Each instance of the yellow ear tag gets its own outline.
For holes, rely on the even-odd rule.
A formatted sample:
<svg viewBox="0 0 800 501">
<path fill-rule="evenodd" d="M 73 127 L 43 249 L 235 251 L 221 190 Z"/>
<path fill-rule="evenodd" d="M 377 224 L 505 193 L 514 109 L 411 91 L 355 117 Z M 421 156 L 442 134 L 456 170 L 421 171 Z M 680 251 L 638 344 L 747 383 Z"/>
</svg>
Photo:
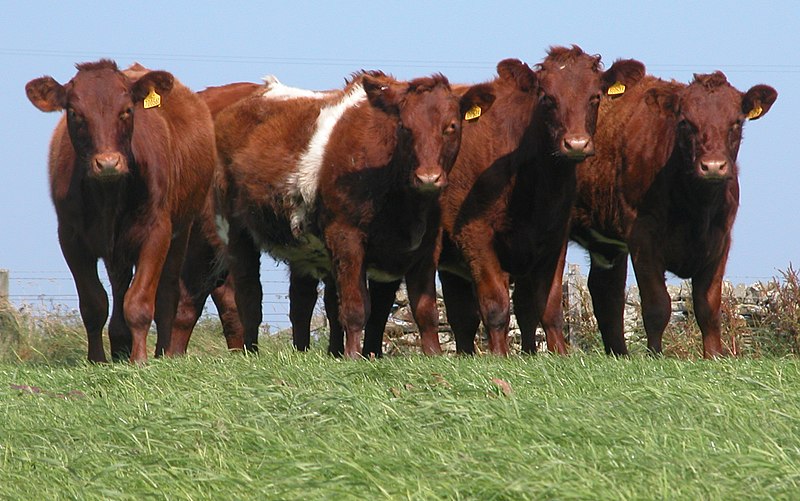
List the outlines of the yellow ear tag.
<svg viewBox="0 0 800 501">
<path fill-rule="evenodd" d="M 757 118 L 762 114 L 763 110 L 763 109 L 760 105 L 756 105 L 747 115 L 746 118 L 751 120 Z"/>
<path fill-rule="evenodd" d="M 482 112 L 481 108 L 477 105 L 473 105 L 465 114 L 464 119 L 468 121 L 476 119 L 480 117 Z"/>
<path fill-rule="evenodd" d="M 610 96 L 616 96 L 624 94 L 626 87 L 623 83 L 617 82 L 608 88 L 607 93 Z"/>
<path fill-rule="evenodd" d="M 161 96 L 156 93 L 154 89 L 151 89 L 149 93 L 145 98 L 143 102 L 144 109 L 147 109 L 155 107 L 161 107 Z"/>
</svg>

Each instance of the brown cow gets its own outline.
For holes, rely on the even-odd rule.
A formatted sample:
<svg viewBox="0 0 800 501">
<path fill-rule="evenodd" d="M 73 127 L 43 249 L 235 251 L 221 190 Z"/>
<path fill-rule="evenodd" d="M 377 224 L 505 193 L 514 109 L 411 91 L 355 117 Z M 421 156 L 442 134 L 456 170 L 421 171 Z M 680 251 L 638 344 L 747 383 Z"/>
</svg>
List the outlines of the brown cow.
<svg viewBox="0 0 800 501">
<path fill-rule="evenodd" d="M 217 144 L 228 185 L 224 210 L 228 223 L 230 265 L 236 284 L 236 300 L 245 331 L 245 348 L 255 350 L 261 314 L 261 286 L 258 278 L 261 247 L 276 258 L 289 262 L 293 270 L 313 279 L 316 298 L 316 280 L 331 275 L 338 295 L 338 315 L 346 334 L 345 357 L 359 357 L 363 328 L 370 309 L 366 277 L 391 282 L 405 276 L 426 351 L 439 352 L 435 298 L 435 255 L 439 240 L 439 195 L 459 148 L 463 113 L 475 104 L 488 109 L 494 98 L 485 85 L 474 86 L 459 99 L 441 74 L 403 82 L 378 72 L 363 72 L 352 78 L 342 93 L 293 99 L 249 98 L 226 109 L 216 118 Z"/>
<path fill-rule="evenodd" d="M 736 161 L 745 120 L 759 118 L 767 113 L 778 94 L 771 86 L 756 85 L 743 94 L 729 84 L 724 74 L 717 72 L 706 75 L 696 75 L 689 85 L 648 77 L 622 99 L 605 101 L 600 109 L 596 139 L 597 155 L 578 169 L 578 197 L 573 218 L 572 238 L 590 250 L 592 258 L 588 284 L 606 352 L 619 355 L 627 353 L 623 330 L 624 294 L 629 250 L 640 291 L 644 324 L 651 353 L 661 353 L 662 335 L 671 315 L 671 306 L 665 283 L 665 271 L 692 280 L 694 311 L 703 336 L 704 356 L 708 358 L 725 354 L 720 335 L 721 284 L 731 242 L 731 229 L 738 207 L 739 190 Z M 557 275 L 554 288 L 560 290 L 561 277 Z M 547 307 L 560 310 L 560 303 L 554 302 Z"/>
<path fill-rule="evenodd" d="M 229 350 L 243 350 L 243 333 L 235 303 L 233 280 L 227 269 L 225 261 L 226 246 L 217 230 L 216 219 L 216 189 L 210 189 L 199 220 L 192 231 L 185 260 L 181 274 L 181 296 L 167 354 L 172 355 L 185 353 L 193 330 L 210 294 L 215 304 L 222 323 L 224 336 Z M 210 87 L 198 92 L 206 103 L 213 117 L 226 107 L 266 88 L 261 83 L 239 82 L 220 86 Z M 217 183 L 223 179 L 221 175 L 214 178 Z"/>
<path fill-rule="evenodd" d="M 455 335 L 458 353 L 473 353 L 475 333 L 481 319 L 489 335 L 491 352 L 508 354 L 509 284 L 514 281 L 514 308 L 522 333 L 522 349 L 527 352 L 535 352 L 534 332 L 544 310 L 551 283 L 561 256 L 565 251 L 570 210 L 574 200 L 576 164 L 594 153 L 593 136 L 600 97 L 617 83 L 632 87 L 644 76 L 644 66 L 636 60 L 618 60 L 606 71 L 601 70 L 600 56 L 591 56 L 575 46 L 551 48 L 546 58 L 533 70 L 516 59 L 502 60 L 497 67 L 498 77 L 490 83 L 497 98 L 491 111 L 482 115 L 475 127 L 465 129 L 462 147 L 443 200 L 444 243 L 439 268 L 448 318 Z M 551 320 L 545 323 L 548 349 L 564 354 L 566 349 L 558 320 Z"/>
<path fill-rule="evenodd" d="M 48 76 L 33 80 L 25 86 L 29 100 L 42 111 L 67 110 L 56 128 L 51 142 L 49 166 L 51 193 L 57 214 L 59 242 L 76 284 L 81 314 L 88 336 L 88 360 L 106 362 L 101 333 L 108 315 L 108 299 L 97 273 L 97 259 L 104 260 L 111 283 L 114 304 L 109 329 L 112 357 L 119 358 L 129 353 L 131 361 L 146 361 L 146 335 L 154 318 L 158 327 L 157 355 L 166 348 L 178 301 L 178 281 L 191 225 L 202 208 L 213 174 L 216 156 L 211 116 L 204 102 L 166 71 L 150 71 L 137 64 L 122 73 L 111 60 L 77 64 L 77 74 L 64 86 Z"/>
</svg>

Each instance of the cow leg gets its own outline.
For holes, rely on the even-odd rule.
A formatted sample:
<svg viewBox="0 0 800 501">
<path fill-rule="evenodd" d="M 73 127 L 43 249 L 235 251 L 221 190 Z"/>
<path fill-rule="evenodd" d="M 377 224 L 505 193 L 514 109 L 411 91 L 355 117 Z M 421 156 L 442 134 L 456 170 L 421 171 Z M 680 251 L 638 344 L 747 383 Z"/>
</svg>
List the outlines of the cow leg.
<svg viewBox="0 0 800 501">
<path fill-rule="evenodd" d="M 73 236 L 59 226 L 59 239 L 63 254 L 74 279 L 78 295 L 81 317 L 87 333 L 88 349 L 87 357 L 90 362 L 105 363 L 107 362 L 102 340 L 102 331 L 108 316 L 108 297 L 97 273 L 97 258 L 92 257 L 90 251 Z"/>
<path fill-rule="evenodd" d="M 260 280 L 260 250 L 246 230 L 236 228 L 231 224 L 228 249 L 229 271 L 232 275 L 235 286 L 235 300 L 243 330 L 244 346 L 246 351 L 258 352 L 258 338 L 259 328 L 262 318 L 262 308 L 263 292 Z"/>
<path fill-rule="evenodd" d="M 318 295 L 317 289 L 319 281 L 317 278 L 300 273 L 290 266 L 289 307 L 289 313 L 292 329 L 293 345 L 299 351 L 308 351 L 310 343 L 310 325 Z"/>
<path fill-rule="evenodd" d="M 182 266 L 179 287 L 179 297 L 176 314 L 173 323 L 169 345 L 166 352 L 169 356 L 185 354 L 193 329 L 202 313 L 203 308 L 216 280 L 215 274 L 215 264 L 216 256 L 213 248 L 202 238 L 200 225 L 198 221 L 193 227 L 184 260 Z"/>
<path fill-rule="evenodd" d="M 345 332 L 345 342 L 344 357 L 353 359 L 361 357 L 361 349 L 364 327 L 370 311 L 369 295 L 366 284 L 366 268 L 364 260 L 364 235 L 357 230 L 345 224 L 334 222 L 325 229 L 325 240 L 332 257 L 334 278 L 339 301 L 339 318 Z"/>
<path fill-rule="evenodd" d="M 329 354 L 335 357 L 341 357 L 344 353 L 344 330 L 339 320 L 338 297 L 335 282 L 331 276 L 324 278 L 324 302 L 329 329 L 329 341 L 328 350 Z"/>
<path fill-rule="evenodd" d="M 656 265 L 652 260 L 637 259 L 634 254 L 633 259 L 633 265 L 640 291 L 641 299 L 642 317 L 647 337 L 648 349 L 653 354 L 660 354 L 662 350 L 662 337 L 671 315 L 671 301 L 666 287 L 664 267 Z"/>
<path fill-rule="evenodd" d="M 235 351 L 240 351 L 244 349 L 244 345 L 243 330 L 235 300 L 235 287 L 232 275 L 228 273 L 223 283 L 212 290 L 211 295 L 220 317 L 228 350 Z"/>
<path fill-rule="evenodd" d="M 156 222 L 150 230 L 148 237 L 142 246 L 136 266 L 136 270 L 130 288 L 126 292 L 123 305 L 125 318 L 132 334 L 132 348 L 130 358 L 131 362 L 143 362 L 147 360 L 146 341 L 147 334 L 154 317 L 155 312 L 156 292 L 159 286 L 162 269 L 167 258 L 172 237 L 172 226 L 170 220 L 160 221 L 156 217 Z"/>
<path fill-rule="evenodd" d="M 564 355 L 568 354 L 567 345 L 564 336 L 563 293 L 563 276 L 565 264 L 567 245 L 566 239 L 561 250 L 548 293 L 544 310 L 541 316 L 541 324 L 545 332 L 545 336 L 548 352 Z"/>
<path fill-rule="evenodd" d="M 110 267 L 107 263 L 106 268 L 111 284 L 113 303 L 111 317 L 109 324 L 109 335 L 112 361 L 129 360 L 132 347 L 132 334 L 125 320 L 123 304 L 125 295 L 130 285 L 133 274 L 132 267 L 127 265 Z"/>
<path fill-rule="evenodd" d="M 510 316 L 509 277 L 501 268 L 493 254 L 483 254 L 483 259 L 479 260 L 473 270 L 473 276 L 477 278 L 475 282 L 481 318 L 489 336 L 489 349 L 494 354 L 506 356 L 509 350 L 508 332 Z"/>
<path fill-rule="evenodd" d="M 392 307 L 396 298 L 396 292 L 401 284 L 401 280 L 390 282 L 378 282 L 370 279 L 369 284 L 369 289 L 371 312 L 366 324 L 364 343 L 362 354 L 365 358 L 376 357 L 382 357 L 383 341 L 386 323 Z"/>
<path fill-rule="evenodd" d="M 588 286 L 592 300 L 594 313 L 603 341 L 605 353 L 615 355 L 627 355 L 628 352 L 624 335 L 624 322 L 625 288 L 627 273 L 627 254 L 622 254 L 614 260 L 611 268 L 606 269 L 592 261 L 588 279 Z"/>
<path fill-rule="evenodd" d="M 180 275 L 186 253 L 189 235 L 189 228 L 178 232 L 173 238 L 162 270 L 156 295 L 155 316 L 157 331 L 157 340 L 155 352 L 155 356 L 159 357 L 163 355 L 170 346 L 173 326 L 176 315 L 181 293 Z M 201 305 L 198 311 L 203 310 Z M 185 344 L 182 349 L 185 353 Z M 188 337 L 185 340 L 188 345 Z"/>
<path fill-rule="evenodd" d="M 414 266 L 406 275 L 406 281 L 410 305 L 420 333 L 422 352 L 427 355 L 440 355 L 442 351 L 439 339 L 439 314 L 435 281 L 436 273 L 435 261 L 439 257 L 432 254 L 427 256 Z"/>
<path fill-rule="evenodd" d="M 704 358 L 713 358 L 729 355 L 728 351 L 723 347 L 721 339 L 721 304 L 722 282 L 725 264 L 725 260 L 722 261 L 708 271 L 704 271 L 692 279 L 692 292 L 695 317 L 703 335 L 703 352 Z"/>
<path fill-rule="evenodd" d="M 474 341 L 477 330 L 480 323 L 480 319 L 477 302 L 471 282 L 455 274 L 440 270 L 439 275 L 442 286 L 446 315 L 450 326 L 453 332 L 456 343 L 456 353 L 475 354 L 475 345 Z"/>
</svg>

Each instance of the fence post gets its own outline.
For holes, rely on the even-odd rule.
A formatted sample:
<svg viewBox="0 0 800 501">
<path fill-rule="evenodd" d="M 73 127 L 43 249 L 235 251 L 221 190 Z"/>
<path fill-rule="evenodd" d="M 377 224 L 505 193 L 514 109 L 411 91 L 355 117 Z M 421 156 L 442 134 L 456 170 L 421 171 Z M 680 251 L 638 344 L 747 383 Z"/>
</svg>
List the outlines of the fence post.
<svg viewBox="0 0 800 501">
<path fill-rule="evenodd" d="M 582 298 L 582 290 L 585 280 L 581 273 L 581 268 L 579 264 L 569 264 L 564 282 L 564 289 L 565 317 L 567 328 L 567 339 L 570 345 L 574 346 L 576 334 L 579 332 L 581 320 L 583 303 Z"/>
<path fill-rule="evenodd" d="M 9 271 L 6 269 L 0 269 L 0 303 L 4 303 L 8 302 L 9 298 Z"/>
</svg>

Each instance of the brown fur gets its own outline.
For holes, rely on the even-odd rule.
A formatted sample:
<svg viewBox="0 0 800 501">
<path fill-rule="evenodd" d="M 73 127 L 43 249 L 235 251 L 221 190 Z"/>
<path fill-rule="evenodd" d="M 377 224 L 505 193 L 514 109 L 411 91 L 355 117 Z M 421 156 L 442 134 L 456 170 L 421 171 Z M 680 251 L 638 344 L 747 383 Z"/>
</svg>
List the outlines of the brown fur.
<svg viewBox="0 0 800 501">
<path fill-rule="evenodd" d="M 489 334 L 491 351 L 500 354 L 508 353 L 509 284 L 515 282 L 514 304 L 523 337 L 523 350 L 535 351 L 534 331 L 542 316 L 550 285 L 565 247 L 570 209 L 574 200 L 576 164 L 594 151 L 592 140 L 600 95 L 617 80 L 633 87 L 644 74 L 644 66 L 635 60 L 618 61 L 606 73 L 601 70 L 598 56 L 590 56 L 574 45 L 570 48 L 553 47 L 535 72 L 518 60 L 504 60 L 497 65 L 498 77 L 489 83 L 497 97 L 493 108 L 476 122 L 465 126 L 463 144 L 443 201 L 444 247 L 439 268 L 449 320 L 455 334 L 458 352 L 472 353 L 477 326 L 481 320 Z M 543 319 L 550 350 L 565 352 L 560 320 L 554 318 Z"/>
<path fill-rule="evenodd" d="M 704 339 L 704 356 L 712 357 L 725 354 L 720 337 L 720 306 L 721 284 L 731 240 L 731 230 L 738 207 L 739 189 L 736 162 L 745 115 L 757 104 L 766 113 L 778 95 L 770 86 L 758 85 L 743 94 L 733 88 L 721 72 L 696 76 L 690 86 L 649 77 L 622 99 L 603 102 L 596 137 L 597 155 L 580 166 L 578 172 L 578 198 L 574 212 L 572 236 L 593 252 L 589 283 L 595 311 L 607 353 L 627 354 L 623 332 L 624 291 L 629 248 L 642 298 L 643 317 L 650 351 L 661 352 L 661 337 L 670 315 L 670 302 L 664 281 L 666 271 L 692 280 L 694 309 Z M 617 245 L 600 239 L 599 235 L 620 241 Z M 560 288 L 560 277 L 556 277 L 554 288 Z"/>
<path fill-rule="evenodd" d="M 77 64 L 78 73 L 64 86 L 47 76 L 28 82 L 26 89 L 30 101 L 43 111 L 68 110 L 56 127 L 51 144 L 49 165 L 51 193 L 58 220 L 59 241 L 77 286 L 81 312 L 89 340 L 88 359 L 101 362 L 106 360 L 100 335 L 108 315 L 108 299 L 96 272 L 97 260 L 103 258 L 112 284 L 114 307 L 109 327 L 112 355 L 117 358 L 129 353 L 133 362 L 147 359 L 145 339 L 154 315 L 158 329 L 157 355 L 165 349 L 175 312 L 178 294 L 178 276 L 190 228 L 205 199 L 215 164 L 212 120 L 204 102 L 165 71 L 144 71 L 140 65 L 128 72 L 120 72 L 112 61 Z M 161 108 L 143 109 L 142 100 L 154 88 L 162 97 Z"/>
<path fill-rule="evenodd" d="M 236 282 L 236 300 L 245 331 L 245 347 L 255 350 L 261 314 L 261 287 L 258 278 L 259 248 L 264 248 L 276 258 L 286 260 L 302 280 L 293 280 L 292 303 L 303 301 L 303 314 L 291 315 L 294 328 L 316 297 L 316 280 L 329 277 L 338 294 L 338 303 L 327 298 L 329 310 L 336 309 L 346 336 L 345 356 L 359 356 L 362 333 L 370 309 L 366 280 L 367 269 L 393 279 L 405 276 L 428 352 L 439 351 L 434 279 L 439 230 L 438 196 L 458 150 L 462 113 L 475 101 L 488 108 L 493 98 L 478 86 L 459 100 L 441 75 L 403 83 L 383 74 L 363 72 L 352 77 L 344 91 L 346 95 L 355 84 L 364 86 L 368 99 L 343 113 L 332 133 L 318 175 L 316 198 L 306 201 L 292 177 L 314 131 L 315 123 L 322 107 L 341 101 L 342 94 L 323 99 L 268 100 L 255 97 L 243 100 L 220 113 L 216 120 L 218 150 L 225 169 L 227 188 L 223 210 L 230 223 L 230 266 Z"/>
<path fill-rule="evenodd" d="M 220 182 L 223 178 L 215 175 L 215 189 L 209 190 L 201 215 L 191 234 L 185 260 L 181 274 L 181 296 L 168 350 L 171 355 L 185 353 L 194 327 L 202 312 L 209 295 L 215 304 L 223 326 L 223 333 L 229 350 L 243 350 L 243 332 L 235 302 L 233 278 L 227 271 L 226 258 L 226 245 L 218 234 L 216 222 L 216 193 L 221 189 Z M 232 104 L 264 90 L 264 85 L 250 82 L 239 82 L 221 86 L 209 87 L 197 93 L 206 103 L 213 117 Z"/>
</svg>

